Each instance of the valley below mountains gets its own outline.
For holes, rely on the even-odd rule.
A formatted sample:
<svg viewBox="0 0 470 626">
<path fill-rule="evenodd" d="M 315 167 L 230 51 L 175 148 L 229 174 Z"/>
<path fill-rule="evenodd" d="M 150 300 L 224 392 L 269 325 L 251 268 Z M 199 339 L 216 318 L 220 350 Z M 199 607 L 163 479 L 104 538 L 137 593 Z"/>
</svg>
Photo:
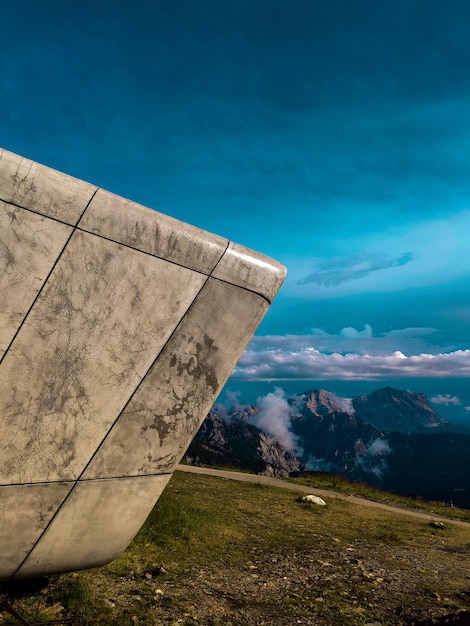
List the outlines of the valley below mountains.
<svg viewBox="0 0 470 626">
<path fill-rule="evenodd" d="M 285 398 L 280 390 L 268 395 L 255 406 L 238 403 L 231 407 L 216 404 L 208 414 L 186 454 L 184 461 L 190 464 L 237 468 L 264 475 L 283 476 L 320 472 L 336 474 L 409 497 L 435 500 L 470 510 L 470 429 L 453 424 L 438 414 L 430 405 L 425 394 L 385 387 L 368 394 L 344 399 L 322 389 L 311 390 L 290 398 Z"/>
</svg>

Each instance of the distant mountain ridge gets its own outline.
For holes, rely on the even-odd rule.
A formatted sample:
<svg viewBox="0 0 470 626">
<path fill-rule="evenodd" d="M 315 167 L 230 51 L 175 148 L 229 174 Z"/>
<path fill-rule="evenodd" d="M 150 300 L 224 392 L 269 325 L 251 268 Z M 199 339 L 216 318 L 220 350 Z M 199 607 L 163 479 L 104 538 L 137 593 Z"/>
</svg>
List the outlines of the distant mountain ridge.
<svg viewBox="0 0 470 626">
<path fill-rule="evenodd" d="M 424 394 L 386 387 L 367 394 L 345 399 L 323 389 L 314 389 L 288 399 L 283 417 L 295 446 L 288 450 L 266 432 L 258 428 L 260 408 L 249 405 L 239 405 L 227 411 L 215 406 L 207 417 L 186 455 L 186 461 L 209 465 L 225 465 L 267 474 L 283 476 L 306 469 L 337 473 L 409 495 L 452 501 L 461 506 L 470 507 L 470 433 L 463 432 L 457 433 L 453 426 L 432 408 Z M 272 417 L 265 411 L 262 425 L 265 430 L 279 418 L 278 411 L 273 410 Z"/>
<path fill-rule="evenodd" d="M 290 400 L 292 405 L 305 404 L 308 410 L 317 417 L 337 413 L 346 413 L 361 419 L 381 430 L 389 432 L 402 432 L 406 433 L 421 432 L 429 432 L 429 429 L 440 428 L 448 425 L 448 421 L 439 415 L 430 405 L 425 394 L 411 391 L 398 390 L 391 387 L 385 387 L 368 394 L 347 398 L 337 397 L 332 393 L 322 389 L 318 389 L 306 392 Z M 304 409 L 304 415 L 309 412 Z M 306 398 L 305 403 L 301 399 Z"/>
<path fill-rule="evenodd" d="M 401 432 L 409 434 L 415 432 L 427 432 L 431 429 L 441 428 L 448 425 L 448 421 L 442 417 L 431 407 L 425 394 L 411 391 L 398 390 L 391 387 L 385 387 L 366 395 L 357 396 L 352 399 L 352 406 L 356 415 L 360 415 L 363 419 L 372 423 L 381 430 L 392 432 Z"/>
</svg>

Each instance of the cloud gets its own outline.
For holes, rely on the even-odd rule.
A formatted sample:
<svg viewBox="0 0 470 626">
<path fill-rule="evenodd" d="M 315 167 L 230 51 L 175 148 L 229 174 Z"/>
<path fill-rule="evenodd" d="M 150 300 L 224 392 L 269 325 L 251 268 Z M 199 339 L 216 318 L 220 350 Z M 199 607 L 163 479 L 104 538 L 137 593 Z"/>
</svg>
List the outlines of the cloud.
<svg viewBox="0 0 470 626">
<path fill-rule="evenodd" d="M 375 335 L 371 326 L 367 323 L 361 331 L 351 327 L 346 327 L 340 330 L 338 334 L 330 334 L 319 328 L 310 328 L 305 334 L 291 335 L 277 335 L 255 336 L 247 349 L 255 351 L 272 350 L 295 352 L 310 348 L 314 348 L 321 352 L 331 353 L 335 352 L 344 353 L 350 352 L 376 355 L 381 354 L 385 355 L 390 354 L 398 350 L 406 354 L 426 352 L 432 353 L 446 351 L 446 348 L 434 346 L 429 342 L 433 335 L 437 333 L 436 329 L 424 327 L 408 328 Z"/>
<path fill-rule="evenodd" d="M 363 338 L 363 337 L 368 338 L 372 338 L 372 329 L 370 325 L 366 324 L 363 331 L 358 331 L 352 327 L 347 327 L 343 328 L 340 332 L 340 336 L 350 339 Z"/>
<path fill-rule="evenodd" d="M 358 280 L 367 276 L 374 272 L 390 268 L 404 265 L 409 263 L 414 259 L 414 255 L 410 252 L 405 252 L 397 257 L 389 257 L 383 253 L 365 254 L 358 254 L 331 260 L 319 260 L 315 268 L 314 272 L 297 281 L 297 285 L 302 285 L 314 283 L 324 287 L 334 287 L 353 280 Z"/>
<path fill-rule="evenodd" d="M 219 401 L 215 406 L 216 410 L 220 412 L 224 412 L 231 410 L 237 410 L 242 409 L 244 405 L 240 404 L 240 401 L 239 401 L 241 393 L 240 391 L 235 391 L 225 390 L 225 398 L 223 402 L 219 400 Z"/>
<path fill-rule="evenodd" d="M 276 388 L 275 391 L 257 399 L 256 407 L 260 410 L 257 414 L 252 415 L 249 420 L 253 424 L 276 439 L 282 445 L 288 450 L 300 456 L 303 451 L 298 445 L 298 438 L 290 431 L 291 423 L 291 409 L 285 395 L 284 391 L 280 388 Z"/>
<path fill-rule="evenodd" d="M 389 444 L 385 439 L 377 438 L 371 443 L 367 449 L 366 454 L 369 456 L 380 456 L 388 454 L 392 451 Z"/>
<path fill-rule="evenodd" d="M 355 410 L 352 402 L 352 398 L 343 397 L 335 396 L 336 400 L 336 404 L 337 404 L 341 411 L 350 415 L 354 415 L 355 414 Z"/>
<path fill-rule="evenodd" d="M 384 472 L 387 468 L 387 464 L 385 458 L 392 451 L 387 440 L 378 438 L 371 442 L 371 443 L 367 448 L 364 455 L 357 455 L 357 461 L 361 468 L 365 471 L 373 474 L 379 478 L 381 478 Z"/>
<path fill-rule="evenodd" d="M 325 354 L 314 348 L 306 347 L 299 350 L 292 351 L 284 349 L 256 351 L 248 349 L 241 358 L 233 374 L 233 379 L 254 380 L 307 379 L 318 380 L 378 380 L 390 378 L 429 377 L 470 377 L 470 350 L 458 350 L 453 352 L 436 354 L 424 353 L 408 356 L 400 351 L 378 355 L 355 353 L 340 354 L 340 353 Z"/>
<path fill-rule="evenodd" d="M 445 297 L 453 281 L 468 277 L 470 270 L 470 260 L 467 237 L 470 227 L 470 209 L 461 210 L 454 206 L 444 218 L 409 213 L 409 219 L 400 222 L 385 220 L 386 226 L 373 232 L 366 222 L 362 228 L 351 227 L 346 234 L 339 230 L 335 231 L 333 251 L 330 239 L 323 237 L 317 242 L 315 256 L 307 255 L 308 246 L 297 244 L 297 252 L 285 261 L 290 269 L 282 293 L 297 299 L 305 299 L 310 302 L 353 295 L 377 293 L 402 293 L 405 297 L 413 287 L 439 289 L 437 309 L 447 310 L 447 317 L 469 320 L 468 301 L 461 297 L 457 302 Z"/>
<path fill-rule="evenodd" d="M 341 471 L 340 469 L 332 463 L 314 455 L 310 454 L 305 462 L 307 469 L 313 471 L 333 473 Z"/>
<path fill-rule="evenodd" d="M 443 395 L 439 394 L 429 399 L 431 402 L 438 405 L 445 405 L 447 406 L 452 405 L 457 406 L 461 405 L 460 399 L 455 396 L 451 396 L 450 394 Z"/>
</svg>

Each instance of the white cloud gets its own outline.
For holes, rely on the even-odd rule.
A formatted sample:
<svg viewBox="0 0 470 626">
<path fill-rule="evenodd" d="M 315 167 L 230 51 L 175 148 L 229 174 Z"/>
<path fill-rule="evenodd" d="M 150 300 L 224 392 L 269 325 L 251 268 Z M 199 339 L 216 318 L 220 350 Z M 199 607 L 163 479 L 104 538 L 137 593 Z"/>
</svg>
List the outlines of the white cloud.
<svg viewBox="0 0 470 626">
<path fill-rule="evenodd" d="M 398 351 L 408 354 L 430 353 L 447 351 L 445 347 L 432 345 L 430 341 L 437 329 L 424 327 L 409 328 L 389 331 L 380 335 L 375 335 L 370 325 L 366 324 L 363 330 L 357 330 L 352 327 L 346 327 L 340 330 L 339 334 L 330 334 L 319 328 L 311 328 L 305 334 L 275 336 L 277 335 L 255 336 L 247 348 L 254 351 L 269 350 L 292 351 L 299 351 L 309 348 L 313 348 L 321 352 L 330 353 L 336 352 L 344 354 L 348 352 L 365 354 L 386 355 Z"/>
<path fill-rule="evenodd" d="M 291 409 L 282 389 L 276 387 L 275 391 L 257 399 L 256 405 L 259 410 L 259 412 L 251 416 L 249 421 L 262 430 L 275 438 L 288 450 L 298 455 L 302 455 L 302 450 L 298 447 L 297 438 L 290 430 L 291 422 Z"/>
<path fill-rule="evenodd" d="M 369 456 L 377 456 L 389 454 L 391 450 L 389 443 L 385 439 L 377 438 L 371 443 L 367 449 L 366 454 Z"/>
<path fill-rule="evenodd" d="M 384 355 L 378 355 L 354 353 L 341 354 L 339 353 L 325 354 L 313 348 L 306 347 L 299 350 L 278 349 L 257 351 L 248 349 L 241 358 L 233 374 L 233 378 L 249 380 L 301 379 L 332 380 L 377 380 L 389 378 L 412 377 L 470 377 L 470 350 L 458 350 L 453 352 L 436 354 L 424 353 L 408 356 L 399 351 Z"/>
<path fill-rule="evenodd" d="M 457 406 L 461 405 L 460 399 L 455 396 L 451 396 L 450 394 L 443 395 L 439 394 L 429 399 L 434 404 L 450 406 L 451 405 Z"/>
<path fill-rule="evenodd" d="M 365 338 L 372 338 L 372 329 L 370 325 L 366 324 L 363 331 L 358 331 L 352 327 L 347 327 L 343 328 L 340 332 L 340 336 L 348 339 Z"/>
<path fill-rule="evenodd" d="M 344 327 L 337 335 L 326 333 L 323 329 L 313 328 L 303 335 L 255 336 L 237 364 L 232 378 L 248 380 L 303 379 L 332 380 L 378 380 L 394 377 L 466 377 L 470 375 L 470 350 L 456 350 L 451 347 L 432 345 L 432 338 L 437 329 L 422 327 L 399 329 L 375 336 L 370 325 L 366 324 L 362 331 L 351 327 Z M 437 403 L 456 403 L 451 397 L 440 396 Z"/>
<path fill-rule="evenodd" d="M 349 398 L 336 396 L 336 402 L 341 411 L 350 415 L 354 415 L 355 414 L 355 410 L 352 403 L 352 398 Z"/>
</svg>

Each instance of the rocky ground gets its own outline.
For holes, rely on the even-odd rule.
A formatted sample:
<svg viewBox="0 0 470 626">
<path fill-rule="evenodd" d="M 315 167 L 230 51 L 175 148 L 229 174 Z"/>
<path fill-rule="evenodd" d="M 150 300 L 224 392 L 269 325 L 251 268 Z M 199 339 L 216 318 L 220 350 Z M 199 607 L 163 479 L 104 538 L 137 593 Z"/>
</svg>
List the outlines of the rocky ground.
<svg viewBox="0 0 470 626">
<path fill-rule="evenodd" d="M 470 584 L 468 554 L 456 554 L 452 565 L 456 579 L 467 578 L 468 586 L 442 584 L 442 569 L 449 566 L 441 559 L 427 556 L 421 548 L 404 552 L 401 547 L 388 548 L 386 553 L 377 553 L 364 542 L 358 541 L 348 546 L 333 540 L 330 545 L 324 545 L 307 553 L 274 556 L 253 550 L 246 560 L 236 565 L 187 569 L 185 577 L 174 580 L 171 573 L 173 565 L 145 572 L 143 577 L 123 578 L 112 594 L 106 598 L 113 610 L 132 616 L 134 606 L 146 604 L 153 620 L 147 623 L 167 625 L 180 624 L 186 626 L 200 624 L 215 626 L 242 626 L 246 625 L 285 626 L 299 625 L 334 626 L 338 624 L 403 625 L 453 624 L 462 626 L 470 624 Z M 134 623 L 140 623 L 136 613 Z"/>
<path fill-rule="evenodd" d="M 470 625 L 470 529 L 447 522 L 414 519 L 337 500 L 328 500 L 325 508 L 299 503 L 291 492 L 264 486 L 237 483 L 212 477 L 177 473 L 163 499 L 130 549 L 114 564 L 93 570 L 52 578 L 42 590 L 23 595 L 16 604 L 39 618 L 73 617 L 76 626 L 130 626 L 137 624 L 152 626 L 342 626 L 401 626 L 441 624 L 464 626 Z"/>
<path fill-rule="evenodd" d="M 429 550 L 423 550 L 422 539 L 415 546 L 393 545 L 393 532 L 387 545 L 372 546 L 366 536 L 346 544 L 341 538 L 332 537 L 328 542 L 321 538 L 307 550 L 286 554 L 281 550 L 277 556 L 261 547 L 252 546 L 242 561 L 225 565 L 219 561 L 201 566 L 186 563 L 183 571 L 177 562 L 161 563 L 137 573 L 132 571 L 110 584 L 107 578 L 88 572 L 68 575 L 48 585 L 42 593 L 45 604 L 56 608 L 55 618 L 65 613 L 57 599 L 57 585 L 63 585 L 66 577 L 72 587 L 81 579 L 91 585 L 95 602 L 102 605 L 105 616 L 97 624 L 125 624 L 234 626 L 333 626 L 344 624 L 383 626 L 390 625 L 402 626 L 439 624 L 470 626 L 470 568 L 468 547 L 447 547 L 439 535 L 447 529 L 436 528 L 436 532 L 428 537 Z M 75 625 L 89 625 L 96 623 L 75 614 Z"/>
</svg>

